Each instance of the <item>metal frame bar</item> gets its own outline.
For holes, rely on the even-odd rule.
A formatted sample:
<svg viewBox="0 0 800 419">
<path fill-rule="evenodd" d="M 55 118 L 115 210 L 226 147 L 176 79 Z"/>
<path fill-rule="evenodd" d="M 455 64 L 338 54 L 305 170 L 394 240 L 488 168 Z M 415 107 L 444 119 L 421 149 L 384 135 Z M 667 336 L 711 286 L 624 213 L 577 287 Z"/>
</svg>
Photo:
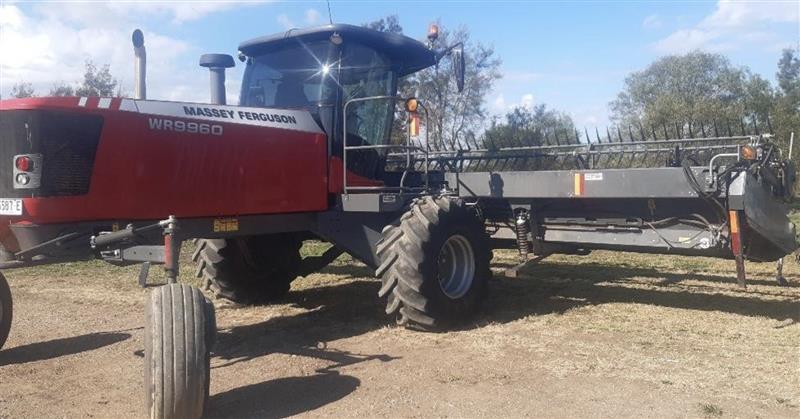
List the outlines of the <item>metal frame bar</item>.
<svg viewBox="0 0 800 419">
<path fill-rule="evenodd" d="M 429 142 L 428 131 L 426 128 L 425 139 L 425 148 L 419 147 L 411 143 L 411 136 L 409 132 L 406 138 L 406 145 L 381 144 L 361 146 L 347 146 L 347 107 L 353 103 L 357 103 L 375 100 L 389 100 L 406 102 L 402 97 L 394 95 L 382 95 L 378 96 L 374 96 L 351 99 L 345 102 L 342 113 L 343 123 L 343 131 L 342 135 L 343 151 L 342 157 L 343 163 L 342 183 L 344 195 L 349 195 L 350 191 L 397 191 L 402 192 L 414 188 L 405 188 L 404 184 L 407 174 L 412 167 L 412 150 L 417 150 L 423 153 L 424 161 L 424 178 L 425 184 L 424 189 L 428 189 L 428 171 L 429 163 L 428 159 L 429 147 Z M 347 154 L 348 150 L 380 150 L 385 149 L 404 150 L 406 159 L 406 167 L 401 178 L 399 187 L 371 186 L 368 187 L 348 186 L 347 177 Z M 420 102 L 419 106 L 424 110 L 426 122 L 428 118 L 428 110 Z"/>
</svg>

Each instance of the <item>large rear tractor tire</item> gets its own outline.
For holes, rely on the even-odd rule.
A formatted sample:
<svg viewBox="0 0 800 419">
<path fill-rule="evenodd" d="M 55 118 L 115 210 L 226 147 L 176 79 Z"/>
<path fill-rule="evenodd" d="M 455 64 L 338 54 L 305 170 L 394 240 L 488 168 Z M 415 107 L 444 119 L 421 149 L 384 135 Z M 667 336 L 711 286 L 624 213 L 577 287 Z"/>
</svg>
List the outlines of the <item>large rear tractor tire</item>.
<svg viewBox="0 0 800 419">
<path fill-rule="evenodd" d="M 483 222 L 477 217 L 458 199 L 428 196 L 416 199 L 406 213 L 395 223 L 384 228 L 381 239 L 377 245 L 377 253 L 382 263 L 375 273 L 383 282 L 378 296 L 388 298 L 386 313 L 395 316 L 399 325 L 426 330 L 442 330 L 468 320 L 478 311 L 487 294 L 488 284 L 491 274 L 489 266 L 492 254 Z"/>
<path fill-rule="evenodd" d="M 210 351 L 214 343 L 216 325 L 213 306 L 198 289 L 184 284 L 168 284 L 160 287 L 151 292 L 146 314 L 145 337 L 145 388 L 148 416 L 154 419 L 192 419 L 201 417 L 209 395 L 210 375 Z"/>
<path fill-rule="evenodd" d="M 9 334 L 12 322 L 13 312 L 13 304 L 11 292 L 8 284 L 3 274 L 0 272 L 0 350 L 3 347 Z"/>
<path fill-rule="evenodd" d="M 228 239 L 205 239 L 197 240 L 193 259 L 197 264 L 197 276 L 204 279 L 206 289 L 212 292 L 217 297 L 221 297 L 239 303 L 247 304 L 273 301 L 284 297 L 289 290 L 291 282 L 297 277 L 302 259 L 299 251 L 303 241 L 290 234 L 272 234 L 267 235 Z"/>
</svg>

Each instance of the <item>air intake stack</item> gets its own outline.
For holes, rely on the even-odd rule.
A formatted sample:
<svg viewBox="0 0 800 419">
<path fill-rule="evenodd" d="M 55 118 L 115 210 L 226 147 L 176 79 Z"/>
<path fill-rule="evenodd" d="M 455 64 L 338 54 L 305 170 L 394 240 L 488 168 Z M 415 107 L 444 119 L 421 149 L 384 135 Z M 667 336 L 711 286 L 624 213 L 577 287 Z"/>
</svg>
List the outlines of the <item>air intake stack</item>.
<svg viewBox="0 0 800 419">
<path fill-rule="evenodd" d="M 208 68 L 210 72 L 210 83 L 211 103 L 224 105 L 226 102 L 225 79 L 225 72 L 226 68 L 234 67 L 235 64 L 232 56 L 225 54 L 205 54 L 200 57 L 199 65 Z"/>
</svg>

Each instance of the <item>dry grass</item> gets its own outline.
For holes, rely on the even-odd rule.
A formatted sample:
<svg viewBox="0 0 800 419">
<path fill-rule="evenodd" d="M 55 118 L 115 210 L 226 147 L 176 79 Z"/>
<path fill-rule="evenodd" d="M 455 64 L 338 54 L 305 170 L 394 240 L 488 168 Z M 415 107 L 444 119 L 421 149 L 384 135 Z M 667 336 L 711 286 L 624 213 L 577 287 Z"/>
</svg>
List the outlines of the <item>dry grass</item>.
<svg viewBox="0 0 800 419">
<path fill-rule="evenodd" d="M 465 357 L 485 360 L 486 368 L 460 368 L 444 363 L 433 363 L 418 377 L 443 385 L 473 385 L 477 383 L 514 384 L 523 381 L 521 374 L 546 374 L 559 379 L 612 380 L 641 383 L 691 398 L 691 411 L 682 414 L 718 417 L 731 412 L 747 413 L 754 406 L 796 413 L 800 402 L 800 363 L 797 356 L 800 328 L 800 268 L 791 260 L 783 272 L 792 285 L 780 288 L 774 279 L 774 264 L 748 264 L 749 287 L 744 291 L 735 284 L 735 267 L 732 261 L 674 256 L 595 252 L 588 256 L 556 255 L 523 270 L 521 279 L 503 278 L 501 271 L 517 262 L 513 251 L 496 251 L 493 265 L 495 276 L 485 310 L 463 329 L 441 334 L 423 334 L 391 327 L 376 296 L 378 285 L 368 268 L 344 255 L 320 273 L 296 281 L 285 303 L 268 306 L 245 308 L 219 304 L 219 315 L 226 327 L 220 335 L 222 350 L 217 356 L 221 365 L 252 359 L 294 345 L 313 348 L 339 342 L 343 350 L 372 348 L 372 352 L 391 351 L 403 353 L 462 351 Z M 108 290 L 134 289 L 139 267 L 117 268 L 98 261 L 14 270 L 15 285 L 46 290 L 66 287 L 75 282 L 106 280 Z M 188 244 L 182 254 L 181 281 L 196 283 Z M 303 248 L 304 255 L 324 252 L 326 244 L 310 243 Z M 153 266 L 151 282 L 164 281 L 160 268 Z M 90 297 L 90 301 L 115 298 L 113 291 Z M 526 367 L 535 360 L 535 372 Z"/>
</svg>

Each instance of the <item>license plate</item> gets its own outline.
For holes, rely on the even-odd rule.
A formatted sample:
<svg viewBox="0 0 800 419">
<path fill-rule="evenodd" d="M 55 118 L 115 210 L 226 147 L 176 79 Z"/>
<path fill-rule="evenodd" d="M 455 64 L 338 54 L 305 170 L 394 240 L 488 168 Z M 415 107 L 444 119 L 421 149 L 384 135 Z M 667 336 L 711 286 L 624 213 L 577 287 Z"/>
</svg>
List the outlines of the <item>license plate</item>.
<svg viewBox="0 0 800 419">
<path fill-rule="evenodd" d="M 0 215 L 22 215 L 23 210 L 23 206 L 22 199 L 0 199 Z"/>
</svg>

